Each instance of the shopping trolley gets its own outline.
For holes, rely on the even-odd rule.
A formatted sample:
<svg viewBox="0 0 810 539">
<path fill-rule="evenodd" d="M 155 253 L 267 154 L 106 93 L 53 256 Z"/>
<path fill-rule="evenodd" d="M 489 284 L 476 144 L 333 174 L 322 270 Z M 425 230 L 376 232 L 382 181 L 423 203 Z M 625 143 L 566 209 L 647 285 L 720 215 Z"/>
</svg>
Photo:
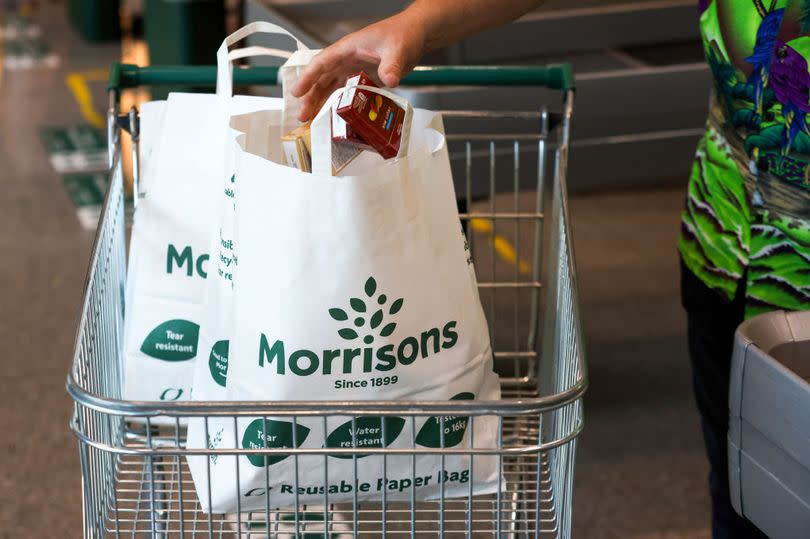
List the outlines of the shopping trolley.
<svg viewBox="0 0 810 539">
<path fill-rule="evenodd" d="M 122 343 L 126 273 L 126 213 L 122 137 L 132 137 L 132 177 L 138 186 L 138 111 L 120 112 L 120 92 L 131 87 L 155 85 L 214 86 L 215 67 L 139 67 L 117 64 L 111 70 L 108 127 L 111 178 L 91 257 L 67 389 L 76 404 L 71 426 L 78 439 L 83 487 L 84 537 L 461 537 L 570 537 L 576 439 L 583 426 L 582 401 L 587 379 L 566 193 L 568 144 L 574 92 L 570 66 L 522 67 L 421 67 L 403 80 L 403 85 L 437 91 L 444 87 L 538 87 L 560 90 L 564 96 L 560 107 L 529 112 L 449 111 L 444 116 L 462 218 L 478 276 L 480 295 L 489 323 L 503 399 L 497 401 L 231 402 L 135 402 L 122 400 Z M 327 495 L 319 506 L 266 507 L 264 511 L 206 515 L 202 510 L 186 464 L 187 455 L 270 455 L 282 452 L 297 460 L 317 456 L 326 466 L 331 448 L 244 449 L 239 447 L 186 448 L 184 424 L 188 418 L 282 417 L 323 421 L 332 416 L 393 416 L 405 417 L 412 430 L 419 418 L 467 416 L 470 423 L 494 416 L 501 430 L 495 447 L 481 447 L 472 439 L 468 447 L 341 448 L 342 456 L 356 460 L 368 454 L 378 454 L 382 477 L 388 477 L 387 455 L 410 455 L 413 462 L 420 453 L 469 455 L 473 466 L 476 456 L 495 455 L 499 464 L 500 491 L 490 495 L 473 495 L 472 481 L 467 497 L 420 500 L 412 493 L 410 501 L 375 500 L 333 504 Z M 275 84 L 278 68 L 256 67 L 236 70 L 235 83 L 241 85 Z M 547 169 L 552 170 L 552 186 L 544 182 Z"/>
</svg>

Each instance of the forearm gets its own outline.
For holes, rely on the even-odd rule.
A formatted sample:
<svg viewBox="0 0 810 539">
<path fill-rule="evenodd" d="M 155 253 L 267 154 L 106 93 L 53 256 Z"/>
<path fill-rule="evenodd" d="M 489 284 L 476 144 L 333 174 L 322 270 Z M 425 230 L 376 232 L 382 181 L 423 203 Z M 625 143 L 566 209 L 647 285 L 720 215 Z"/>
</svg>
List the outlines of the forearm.
<svg viewBox="0 0 810 539">
<path fill-rule="evenodd" d="M 539 4 L 542 0 L 416 0 L 403 11 L 350 34 L 325 49 L 314 58 L 301 75 L 291 94 L 303 99 L 299 119 L 304 121 L 312 117 L 333 90 L 342 86 L 351 74 L 365 70 L 376 82 L 389 87 L 396 87 L 403 76 L 412 70 L 425 53 L 451 44 L 483 30 L 508 23 L 524 14 Z"/>
<path fill-rule="evenodd" d="M 416 0 L 398 16 L 408 25 L 417 25 L 424 33 L 424 52 L 428 52 L 456 42 L 478 32 L 508 23 L 518 18 L 540 4 L 542 0 Z"/>
</svg>

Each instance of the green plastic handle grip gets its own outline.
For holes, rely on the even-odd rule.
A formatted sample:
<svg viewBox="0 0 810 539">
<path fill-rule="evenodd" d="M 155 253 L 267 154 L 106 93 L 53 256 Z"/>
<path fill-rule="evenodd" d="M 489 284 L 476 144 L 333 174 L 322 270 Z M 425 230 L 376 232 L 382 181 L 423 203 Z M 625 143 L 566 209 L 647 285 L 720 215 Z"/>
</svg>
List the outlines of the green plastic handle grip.
<svg viewBox="0 0 810 539">
<path fill-rule="evenodd" d="M 401 84 L 409 86 L 453 85 L 466 86 L 537 86 L 560 90 L 564 92 L 575 89 L 575 81 L 572 66 L 568 63 L 540 66 L 419 66 L 402 80 Z M 216 83 L 216 66 L 158 66 L 140 67 L 132 64 L 114 63 L 111 68 L 108 86 L 108 90 L 118 90 L 143 86 L 157 86 L 176 85 L 198 87 L 214 87 Z M 234 70 L 234 84 L 239 85 L 273 85 L 278 83 L 278 67 L 252 67 Z"/>
</svg>

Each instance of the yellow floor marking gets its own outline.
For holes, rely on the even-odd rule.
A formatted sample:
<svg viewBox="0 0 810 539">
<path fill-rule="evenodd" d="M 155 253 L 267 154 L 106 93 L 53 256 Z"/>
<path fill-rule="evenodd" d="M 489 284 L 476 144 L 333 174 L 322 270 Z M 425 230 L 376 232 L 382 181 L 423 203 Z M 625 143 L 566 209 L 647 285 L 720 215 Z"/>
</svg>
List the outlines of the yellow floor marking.
<svg viewBox="0 0 810 539">
<path fill-rule="evenodd" d="M 107 82 L 109 75 L 109 70 L 105 68 L 95 69 L 82 71 L 77 73 L 83 76 L 87 81 L 94 82 Z"/>
<path fill-rule="evenodd" d="M 473 229 L 478 232 L 486 234 L 491 234 L 493 229 L 493 221 L 486 219 L 474 218 L 470 220 L 470 224 Z"/>
<path fill-rule="evenodd" d="M 518 264 L 518 268 L 521 273 L 526 274 L 531 273 L 531 264 L 521 259 L 518 263 L 518 256 L 516 250 L 509 240 L 502 235 L 494 233 L 494 225 L 493 220 L 474 218 L 470 220 L 470 225 L 474 231 L 487 235 L 498 255 L 504 260 L 512 264 Z"/>
<path fill-rule="evenodd" d="M 100 129 L 104 128 L 106 125 L 105 117 L 97 112 L 94 106 L 93 101 L 88 82 L 96 82 L 106 80 L 108 70 L 100 69 L 80 72 L 72 72 L 67 75 L 65 80 L 68 87 L 71 91 L 75 100 L 78 105 L 83 116 L 88 123 L 93 126 Z"/>
</svg>

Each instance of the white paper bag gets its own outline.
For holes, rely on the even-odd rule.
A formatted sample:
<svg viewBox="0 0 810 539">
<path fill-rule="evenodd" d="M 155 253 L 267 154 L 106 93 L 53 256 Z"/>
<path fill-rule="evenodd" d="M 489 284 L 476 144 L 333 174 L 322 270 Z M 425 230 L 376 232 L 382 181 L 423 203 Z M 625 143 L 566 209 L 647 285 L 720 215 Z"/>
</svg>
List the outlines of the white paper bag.
<svg viewBox="0 0 810 539">
<path fill-rule="evenodd" d="M 223 110 L 215 94 L 172 93 L 166 101 L 159 142 L 150 154 L 149 166 L 144 168 L 146 190 L 137 207 L 131 236 L 124 338 L 125 370 L 125 398 L 129 400 L 187 400 L 190 396 L 202 311 L 201 302 L 210 264 L 210 242 L 219 220 L 219 204 L 225 168 L 227 124 L 223 122 Z M 236 113 L 260 110 L 265 107 L 280 109 L 282 100 L 245 96 L 232 99 L 229 110 Z"/>
<path fill-rule="evenodd" d="M 227 400 L 314 401 L 499 399 L 501 391 L 494 371 L 487 326 L 467 260 L 456 207 L 447 149 L 437 114 L 415 110 L 410 135 L 403 133 L 403 146 L 397 160 L 355 160 L 342 177 L 332 177 L 328 117 L 336 92 L 313 123 L 313 174 L 297 171 L 253 150 L 252 138 L 260 133 L 246 132 L 236 156 L 238 194 L 235 216 L 238 273 L 235 283 L 235 328 L 230 340 L 226 390 Z M 497 458 L 479 455 L 472 470 L 469 456 L 445 455 L 444 469 L 439 455 L 418 455 L 413 474 L 411 456 L 388 456 L 386 478 L 380 455 L 360 455 L 356 478 L 353 460 L 343 455 L 294 457 L 282 454 L 266 458 L 259 455 L 188 458 L 203 510 L 232 513 L 238 506 L 244 511 L 322 502 L 327 491 L 330 503 L 358 499 L 380 499 L 384 490 L 389 500 L 410 499 L 412 486 L 417 499 L 468 495 L 471 480 L 477 495 L 497 489 Z M 235 431 L 233 418 L 208 420 L 206 448 L 350 447 L 356 436 L 357 447 L 440 448 L 442 418 L 419 418 L 413 426 L 407 417 L 360 417 L 300 418 L 239 418 Z M 467 448 L 474 433 L 475 447 L 498 447 L 496 418 L 444 417 L 444 447 Z"/>
</svg>

